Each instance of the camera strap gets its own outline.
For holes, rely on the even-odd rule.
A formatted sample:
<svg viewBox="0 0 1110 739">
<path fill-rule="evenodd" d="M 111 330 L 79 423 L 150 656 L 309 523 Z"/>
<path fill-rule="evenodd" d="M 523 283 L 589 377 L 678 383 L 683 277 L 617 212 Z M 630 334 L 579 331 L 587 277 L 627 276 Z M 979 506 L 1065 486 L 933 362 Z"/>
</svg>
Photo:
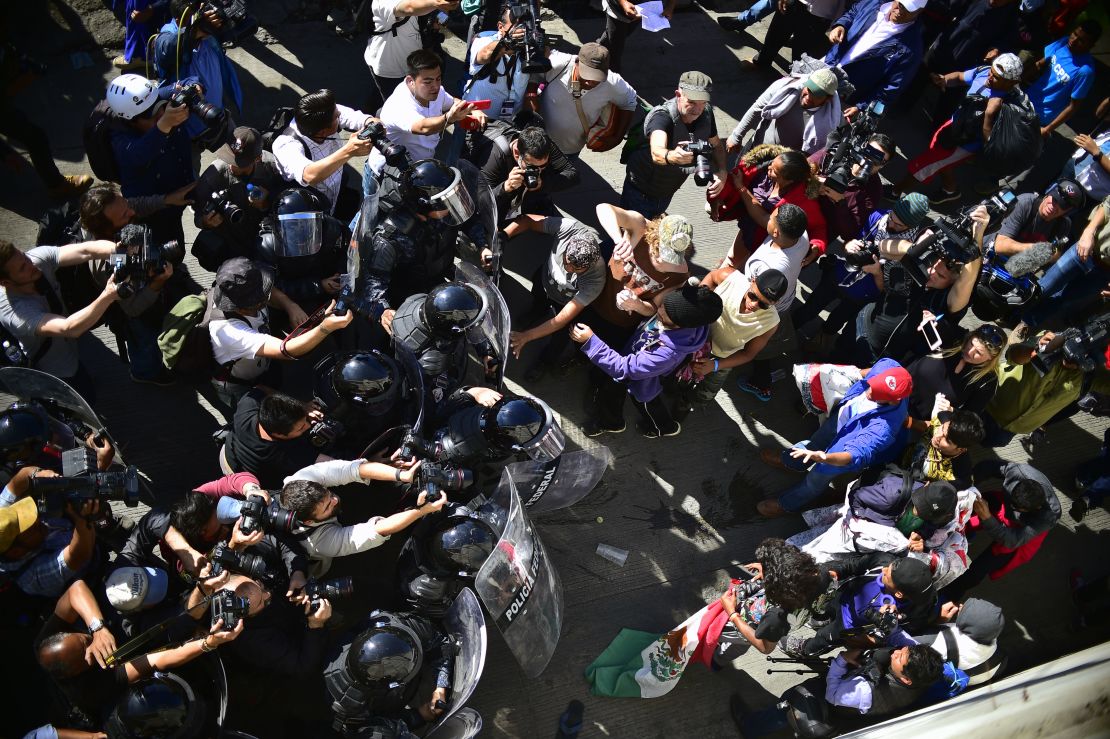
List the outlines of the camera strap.
<svg viewBox="0 0 1110 739">
<path fill-rule="evenodd" d="M 588 137 L 592 126 L 585 114 L 582 102 L 582 95 L 581 84 L 578 75 L 578 69 L 576 64 L 571 75 L 569 87 L 584 134 Z"/>
<path fill-rule="evenodd" d="M 946 660 L 958 667 L 959 663 L 959 650 L 954 631 L 954 627 L 945 626 L 940 630 L 945 643 L 946 651 Z"/>
</svg>

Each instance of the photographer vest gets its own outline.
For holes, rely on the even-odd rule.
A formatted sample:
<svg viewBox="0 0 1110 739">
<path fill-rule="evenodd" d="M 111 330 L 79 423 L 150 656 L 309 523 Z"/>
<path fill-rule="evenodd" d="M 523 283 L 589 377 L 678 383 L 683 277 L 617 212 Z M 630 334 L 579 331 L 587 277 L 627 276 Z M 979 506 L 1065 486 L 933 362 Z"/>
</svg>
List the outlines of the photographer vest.
<svg viewBox="0 0 1110 739">
<path fill-rule="evenodd" d="M 663 126 L 668 130 L 667 145 L 669 149 L 675 148 L 677 142 L 693 140 L 707 140 L 714 134 L 712 105 L 707 104 L 702 114 L 690 124 L 684 123 L 677 107 L 677 100 L 673 98 L 652 109 L 645 117 L 643 127 L 646 146 L 631 153 L 628 160 L 627 177 L 635 187 L 650 198 L 665 199 L 673 196 L 693 172 L 694 166 L 660 165 L 653 161 L 650 149 L 651 130 L 659 130 L 659 117 L 664 117 L 670 121 Z"/>
</svg>

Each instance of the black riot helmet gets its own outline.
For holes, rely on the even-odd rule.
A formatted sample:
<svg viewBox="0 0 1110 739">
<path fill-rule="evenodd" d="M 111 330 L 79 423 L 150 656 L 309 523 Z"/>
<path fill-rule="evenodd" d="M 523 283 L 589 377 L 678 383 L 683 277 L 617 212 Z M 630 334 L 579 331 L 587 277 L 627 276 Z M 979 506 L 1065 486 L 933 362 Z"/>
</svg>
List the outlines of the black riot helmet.
<svg viewBox="0 0 1110 739">
<path fill-rule="evenodd" d="M 204 699 L 198 697 L 186 681 L 171 673 L 156 673 L 154 677 L 129 685 L 105 723 L 105 730 L 111 739 L 189 739 L 202 737 L 206 715 Z"/>
<path fill-rule="evenodd" d="M 381 694 L 401 690 L 418 676 L 423 662 L 423 650 L 420 640 L 413 631 L 394 614 L 383 610 L 371 614 L 371 626 L 356 637 L 349 648 L 346 663 L 348 674 L 363 686 Z"/>
<path fill-rule="evenodd" d="M 50 419 L 42 408 L 32 404 L 17 402 L 0 414 L 0 452 L 6 462 L 29 461 L 47 444 L 53 439 Z"/>
<path fill-rule="evenodd" d="M 536 461 L 551 461 L 560 455 L 565 445 L 565 437 L 551 410 L 542 400 L 532 397 L 510 399 L 504 398 L 483 412 L 481 427 L 486 439 L 493 445 L 516 452 L 523 452 Z"/>
<path fill-rule="evenodd" d="M 401 191 L 405 204 L 424 215 L 436 214 L 436 218 L 448 225 L 460 225 L 468 220 L 475 212 L 474 200 L 457 168 L 450 167 L 434 159 L 424 159 L 416 162 L 402 174 Z"/>
<path fill-rule="evenodd" d="M 312 188 L 295 187 L 284 190 L 278 197 L 275 208 L 276 218 L 275 238 L 277 256 L 288 258 L 314 255 L 320 250 L 323 239 L 323 216 L 329 210 L 328 204 L 322 195 Z"/>
<path fill-rule="evenodd" d="M 440 520 L 427 540 L 427 551 L 434 565 L 442 571 L 469 577 L 474 577 L 495 547 L 499 536 L 487 522 L 471 514 L 468 509 L 460 508 L 457 512 Z"/>
<path fill-rule="evenodd" d="M 470 285 L 458 281 L 437 286 L 430 291 L 424 301 L 424 316 L 431 333 L 439 338 L 448 339 L 458 337 L 467 329 L 476 324 L 483 314 L 485 306 L 483 299 L 479 292 Z"/>
<path fill-rule="evenodd" d="M 392 358 L 377 350 L 367 350 L 347 354 L 338 358 L 331 372 L 332 388 L 341 399 L 365 409 L 376 416 L 386 413 L 398 402 L 401 386 L 401 375 L 398 365 Z"/>
</svg>

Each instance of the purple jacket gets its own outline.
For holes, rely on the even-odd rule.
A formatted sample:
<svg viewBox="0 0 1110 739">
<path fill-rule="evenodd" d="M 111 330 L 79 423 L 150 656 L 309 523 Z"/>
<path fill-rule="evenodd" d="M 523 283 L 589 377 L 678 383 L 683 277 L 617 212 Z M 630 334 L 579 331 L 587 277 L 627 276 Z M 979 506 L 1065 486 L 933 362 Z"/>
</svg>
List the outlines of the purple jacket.
<svg viewBox="0 0 1110 739">
<path fill-rule="evenodd" d="M 624 355 L 613 349 L 595 335 L 584 344 L 582 349 L 593 363 L 615 380 L 626 383 L 633 398 L 640 402 L 649 402 L 661 393 L 661 378 L 672 372 L 691 354 L 705 344 L 709 336 L 709 327 L 683 328 L 663 331 L 650 319 L 642 323 L 626 345 Z"/>
</svg>

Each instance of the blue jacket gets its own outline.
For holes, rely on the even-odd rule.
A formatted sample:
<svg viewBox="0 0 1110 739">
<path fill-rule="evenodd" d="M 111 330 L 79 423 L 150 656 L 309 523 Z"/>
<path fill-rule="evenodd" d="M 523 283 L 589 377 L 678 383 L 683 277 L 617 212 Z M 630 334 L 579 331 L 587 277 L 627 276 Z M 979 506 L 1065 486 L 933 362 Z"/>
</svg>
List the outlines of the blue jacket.
<svg viewBox="0 0 1110 739">
<path fill-rule="evenodd" d="M 860 0 L 840 18 L 833 23 L 833 27 L 842 26 L 847 30 L 844 42 L 832 47 L 824 59 L 829 65 L 841 65 L 857 91 L 850 102 L 854 106 L 862 108 L 877 100 L 888 106 L 896 100 L 903 88 L 912 81 L 923 56 L 922 25 L 915 21 L 908 29 L 870 49 L 863 56 L 846 65 L 841 64 L 841 60 L 873 23 L 883 2 L 879 0 Z"/>
<path fill-rule="evenodd" d="M 834 466 L 819 462 L 812 470 L 816 472 L 835 475 L 848 472 L 856 472 L 872 465 L 874 457 L 895 443 L 908 413 L 908 398 L 895 405 L 880 404 L 875 409 L 855 417 L 844 427 L 838 431 L 836 437 L 826 450 L 828 454 L 847 452 L 852 456 L 852 463 L 847 466 Z M 844 397 L 843 402 L 847 402 L 867 391 L 869 378 L 902 365 L 891 359 L 883 359 L 875 364 L 864 378 L 854 384 Z"/>
<path fill-rule="evenodd" d="M 131 129 L 118 129 L 111 132 L 111 145 L 119 169 L 121 191 L 125 197 L 165 194 L 196 180 L 192 165 L 191 140 L 181 124 L 166 135 L 154 126 L 143 135 Z"/>
<path fill-rule="evenodd" d="M 242 91 L 235 68 L 231 64 L 216 38 L 209 36 L 201 40 L 193 49 L 178 47 L 179 27 L 174 19 L 163 26 L 155 40 L 153 53 L 155 66 L 164 84 L 171 84 L 178 81 L 186 82 L 199 81 L 205 91 L 205 100 L 220 107 L 226 107 L 225 102 L 230 99 L 241 112 L 243 104 Z M 194 116 L 190 117 L 184 125 L 190 136 L 194 138 L 204 132 L 204 124 Z"/>
<path fill-rule="evenodd" d="M 650 402 L 662 391 L 661 378 L 675 370 L 686 358 L 705 344 L 709 336 L 709 327 L 683 328 L 661 331 L 650 320 L 642 323 L 626 345 L 624 355 L 610 347 L 595 334 L 581 347 L 591 361 L 609 376 L 628 385 L 629 391 L 638 402 Z"/>
</svg>

